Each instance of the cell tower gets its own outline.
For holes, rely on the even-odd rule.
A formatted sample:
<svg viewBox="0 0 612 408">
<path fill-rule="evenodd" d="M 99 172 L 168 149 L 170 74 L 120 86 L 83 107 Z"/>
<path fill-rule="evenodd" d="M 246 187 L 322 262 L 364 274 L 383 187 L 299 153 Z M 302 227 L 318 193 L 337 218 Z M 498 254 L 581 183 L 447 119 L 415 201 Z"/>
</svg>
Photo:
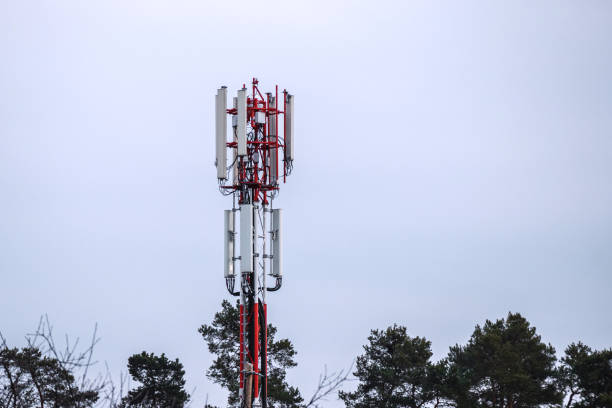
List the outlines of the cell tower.
<svg viewBox="0 0 612 408">
<path fill-rule="evenodd" d="M 221 193 L 233 196 L 233 209 L 225 210 L 224 229 L 224 272 L 227 290 L 234 296 L 240 296 L 240 362 L 239 395 L 241 408 L 267 407 L 267 312 L 266 293 L 280 290 L 282 283 L 281 209 L 273 209 L 272 203 L 279 190 L 279 180 L 285 182 L 286 176 L 291 173 L 293 160 L 293 115 L 294 97 L 284 90 L 282 94 L 282 105 L 279 106 L 278 85 L 273 93 L 260 93 L 257 79 L 253 77 L 251 93 L 245 86 L 238 90 L 231 109 L 227 107 L 227 90 L 225 86 L 219 88 L 216 97 L 216 159 L 217 175 Z M 235 264 L 238 259 L 240 270 L 240 290 L 235 292 L 236 273 Z M 232 117 L 231 138 L 227 140 L 227 115 Z M 266 279 L 268 275 L 275 280 L 273 286 L 268 286 Z M 239 235 L 236 231 L 236 212 L 239 212 Z M 279 118 L 282 114 L 282 138 L 279 132 Z M 236 248 L 241 252 L 237 257 Z"/>
</svg>

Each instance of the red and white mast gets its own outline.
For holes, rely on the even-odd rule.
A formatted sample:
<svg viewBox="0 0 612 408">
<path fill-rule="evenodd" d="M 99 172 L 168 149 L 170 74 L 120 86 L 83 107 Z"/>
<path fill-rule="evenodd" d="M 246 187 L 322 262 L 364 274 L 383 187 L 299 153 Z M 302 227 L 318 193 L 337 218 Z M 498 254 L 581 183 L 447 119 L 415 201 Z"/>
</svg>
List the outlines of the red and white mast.
<svg viewBox="0 0 612 408">
<path fill-rule="evenodd" d="M 224 232 L 224 258 L 226 287 L 231 294 L 240 298 L 240 408 L 260 407 L 267 408 L 267 313 L 266 292 L 279 290 L 282 284 L 281 248 L 281 209 L 273 209 L 272 202 L 279 190 L 279 181 L 291 173 L 293 162 L 293 96 L 283 90 L 281 103 L 276 85 L 274 94 L 260 92 L 257 79 L 253 78 L 251 89 L 247 89 L 245 85 L 238 91 L 231 108 L 227 108 L 227 87 L 221 87 L 216 94 L 216 165 L 221 194 L 233 196 L 233 209 L 225 211 Z M 235 263 L 238 259 L 240 269 L 239 290 L 235 291 L 236 274 Z M 232 118 L 230 140 L 227 139 L 227 116 Z M 274 278 L 274 286 L 267 286 L 266 275 Z M 236 212 L 239 212 L 239 233 L 236 233 Z M 279 118 L 282 114 L 282 137 L 279 133 Z M 237 246 L 241 252 L 236 256 Z M 227 151 L 231 153 L 228 161 Z"/>
</svg>

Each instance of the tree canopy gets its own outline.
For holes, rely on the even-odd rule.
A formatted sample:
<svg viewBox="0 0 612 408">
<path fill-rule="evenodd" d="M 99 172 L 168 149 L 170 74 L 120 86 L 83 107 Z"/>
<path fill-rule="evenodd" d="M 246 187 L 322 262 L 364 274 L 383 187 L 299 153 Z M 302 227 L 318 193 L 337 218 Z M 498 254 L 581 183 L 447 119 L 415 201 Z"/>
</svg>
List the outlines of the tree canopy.
<svg viewBox="0 0 612 408">
<path fill-rule="evenodd" d="M 98 392 L 91 390 L 83 390 L 79 388 L 72 373 L 62 365 L 58 359 L 43 355 L 38 348 L 26 347 L 21 349 L 4 347 L 0 349 L 0 407 L 38 407 L 43 408 L 68 407 L 91 407 L 98 399 Z"/>
<path fill-rule="evenodd" d="M 239 378 L 239 305 L 233 306 L 229 301 L 223 300 L 221 310 L 215 314 L 211 325 L 204 324 L 198 330 L 207 344 L 209 352 L 217 356 L 207 371 L 207 377 L 229 391 L 228 404 L 233 405 L 238 402 Z M 302 397 L 298 389 L 289 385 L 286 380 L 287 369 L 295 367 L 297 364 L 295 360 L 296 352 L 291 342 L 287 339 L 275 340 L 277 329 L 272 325 L 268 323 L 268 403 L 281 408 L 298 408 L 303 401 Z"/>
<path fill-rule="evenodd" d="M 182 408 L 190 397 L 184 389 L 185 383 L 183 365 L 177 360 L 169 360 L 162 352 L 161 356 L 157 356 L 153 353 L 143 353 L 132 355 L 128 360 L 128 370 L 134 381 L 139 382 L 139 386 L 129 391 L 127 396 L 123 399 L 121 407 L 148 408 Z"/>
<path fill-rule="evenodd" d="M 466 344 L 451 346 L 448 355 L 436 362 L 432 361 L 431 342 L 423 337 L 411 337 L 406 327 L 394 325 L 382 330 L 371 330 L 363 354 L 357 357 L 354 375 L 358 382 L 355 391 L 340 391 L 338 396 L 350 408 L 612 408 L 612 349 L 595 350 L 580 342 L 570 344 L 559 361 L 551 344 L 544 343 L 534 327 L 519 313 L 509 313 L 507 317 L 476 326 Z M 42 320 L 34 334 L 26 336 L 27 348 L 9 348 L 0 333 L 0 408 L 87 408 L 91 407 L 128 408 L 184 408 L 191 398 L 185 390 L 184 367 L 179 361 L 144 351 L 128 358 L 128 372 L 137 385 L 125 394 L 124 381 L 117 390 L 110 376 L 89 378 L 87 369 L 96 363 L 92 360 L 93 349 L 98 340 L 95 333 L 89 346 L 80 352 L 66 339 L 66 351 L 57 350 L 49 322 Z M 268 403 L 271 408 L 321 408 L 321 402 L 345 382 L 350 371 L 321 374 L 315 393 L 305 403 L 298 388 L 288 385 L 287 370 L 297 366 L 295 349 L 288 339 L 277 339 L 277 329 L 268 325 Z M 198 329 L 215 359 L 207 371 L 208 378 L 229 390 L 228 405 L 236 407 L 238 403 L 239 353 L 239 308 L 225 300 L 210 325 L 204 324 Z"/>
<path fill-rule="evenodd" d="M 364 346 L 365 353 L 357 358 L 355 376 L 360 380 L 357 390 L 353 392 L 340 392 L 339 395 L 348 408 L 367 408 L 371 407 L 390 408 L 400 407 L 419 408 L 434 398 L 433 390 L 429 381 L 429 373 L 433 367 L 430 361 L 432 355 L 430 342 L 424 338 L 408 336 L 405 327 L 395 325 L 384 330 L 373 330 L 368 338 L 369 344 Z"/>
<path fill-rule="evenodd" d="M 595 351 L 582 343 L 571 343 L 565 350 L 565 356 L 561 359 L 560 376 L 559 382 L 568 396 L 565 408 L 612 408 L 612 348 L 599 351 Z"/>
<path fill-rule="evenodd" d="M 477 326 L 467 344 L 463 346 L 458 345 L 451 348 L 448 359 L 451 365 L 451 371 L 456 377 L 455 382 L 454 397 L 459 401 L 465 402 L 472 407 L 528 408 L 559 404 L 562 400 L 562 396 L 555 381 L 556 375 L 555 365 L 556 359 L 554 348 L 542 342 L 540 337 L 526 319 L 519 314 L 509 313 L 506 319 L 500 319 L 493 322 L 487 320 L 483 326 Z"/>
</svg>

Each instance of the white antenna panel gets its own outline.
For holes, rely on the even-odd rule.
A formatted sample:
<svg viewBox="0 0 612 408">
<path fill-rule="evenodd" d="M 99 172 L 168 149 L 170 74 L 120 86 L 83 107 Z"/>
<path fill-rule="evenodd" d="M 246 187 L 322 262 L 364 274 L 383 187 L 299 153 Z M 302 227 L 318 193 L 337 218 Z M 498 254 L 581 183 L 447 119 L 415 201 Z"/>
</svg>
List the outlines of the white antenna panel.
<svg viewBox="0 0 612 408">
<path fill-rule="evenodd" d="M 274 276 L 282 276 L 282 234 L 281 209 L 274 209 L 272 212 L 272 244 L 273 256 L 272 269 L 271 274 Z"/>
<path fill-rule="evenodd" d="M 239 169 L 237 161 L 237 157 L 238 157 L 236 149 L 232 149 L 233 151 L 233 165 L 232 169 L 233 177 L 233 184 L 237 186 L 239 179 Z"/>
<path fill-rule="evenodd" d="M 262 124 L 262 125 L 266 123 L 266 113 L 263 111 L 258 110 L 254 112 L 255 122 L 258 124 Z M 257 103 L 257 108 L 261 109 L 265 108 L 265 102 L 261 101 Z"/>
<path fill-rule="evenodd" d="M 224 85 L 218 91 L 215 104 L 216 110 L 216 159 L 217 175 L 218 179 L 227 179 L 226 167 L 227 163 L 226 156 L 226 147 L 227 121 L 226 119 L 227 89 Z"/>
<path fill-rule="evenodd" d="M 233 184 L 236 185 L 238 184 L 239 176 L 238 162 L 237 158 L 238 156 L 237 149 L 232 149 L 233 155 L 232 162 Z M 237 115 L 232 115 L 232 141 L 235 142 L 237 141 L 236 135 L 237 119 Z M 233 97 L 233 108 L 237 110 L 237 97 Z"/>
<path fill-rule="evenodd" d="M 237 94 L 237 124 L 236 128 L 237 134 L 237 148 L 239 156 L 245 156 L 247 153 L 246 121 L 247 108 L 246 102 L 246 88 L 240 89 Z"/>
<path fill-rule="evenodd" d="M 235 233 L 234 212 L 231 210 L 225 210 L 224 213 L 224 272 L 225 277 L 232 277 L 235 275 L 234 268 L 235 242 L 234 237 Z"/>
<path fill-rule="evenodd" d="M 285 149 L 284 149 L 286 161 L 292 161 L 294 157 L 293 143 L 294 129 L 293 123 L 294 111 L 294 95 L 287 94 L 285 105 L 285 124 L 284 133 Z"/>
<path fill-rule="evenodd" d="M 251 204 L 241 204 L 240 208 L 240 258 L 241 272 L 253 272 L 253 208 Z"/>
<path fill-rule="evenodd" d="M 270 147 L 270 184 L 275 185 L 277 184 L 277 174 L 278 154 L 278 150 L 274 147 Z M 270 115 L 268 127 L 269 131 L 269 138 L 270 142 L 275 143 L 277 139 L 277 134 L 276 119 L 277 115 Z M 268 98 L 269 108 L 276 109 L 276 98 L 270 94 L 268 94 Z"/>
</svg>

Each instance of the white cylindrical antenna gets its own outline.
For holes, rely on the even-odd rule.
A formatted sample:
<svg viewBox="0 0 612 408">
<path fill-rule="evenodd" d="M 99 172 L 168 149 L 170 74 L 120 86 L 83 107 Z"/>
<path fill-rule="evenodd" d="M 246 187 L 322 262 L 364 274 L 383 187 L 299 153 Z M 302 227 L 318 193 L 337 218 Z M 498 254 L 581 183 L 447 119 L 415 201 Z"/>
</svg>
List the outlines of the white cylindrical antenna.
<svg viewBox="0 0 612 408">
<path fill-rule="evenodd" d="M 235 246 L 235 216 L 233 210 L 224 210 L 224 275 L 226 278 L 235 276 L 234 268 Z"/>
<path fill-rule="evenodd" d="M 251 204 L 242 204 L 240 207 L 240 259 L 241 271 L 242 273 L 249 272 L 253 272 L 253 208 Z"/>
<path fill-rule="evenodd" d="M 232 149 L 233 154 L 232 163 L 232 167 L 233 185 L 238 185 L 239 177 L 239 170 L 237 149 Z M 233 142 L 237 142 L 236 132 L 237 124 L 237 115 L 232 115 L 232 138 Z M 238 105 L 237 101 L 237 97 L 233 97 L 233 108 L 236 109 Z"/>
<path fill-rule="evenodd" d="M 237 94 L 237 148 L 239 156 L 245 156 L 247 153 L 246 120 L 247 108 L 246 104 L 247 96 L 247 92 L 246 88 L 242 88 L 244 89 L 239 90 Z"/>
<path fill-rule="evenodd" d="M 224 85 L 218 91 L 216 98 L 216 157 L 217 175 L 218 179 L 227 179 L 226 167 L 227 165 L 226 155 L 227 121 L 226 117 L 227 99 L 227 89 Z"/>
<path fill-rule="evenodd" d="M 253 264 L 256 269 L 259 262 L 257 258 L 259 254 L 260 249 L 258 244 L 259 226 L 258 228 L 259 207 L 258 203 L 252 204 L 253 211 L 253 215 L 252 222 L 253 220 L 252 233 L 253 240 L 252 243 L 252 254 Z M 255 293 L 258 294 L 258 286 L 259 282 L 257 277 L 259 273 L 256 270 L 255 275 L 253 282 L 253 288 Z"/>
<path fill-rule="evenodd" d="M 277 175 L 278 155 L 278 151 L 276 147 L 270 147 L 270 184 L 275 185 L 277 184 Z M 269 128 L 269 142 L 276 143 L 277 138 L 276 119 L 276 115 L 271 114 L 269 117 L 268 130 Z M 270 94 L 267 94 L 268 98 L 268 104 L 270 109 L 276 109 L 276 98 Z"/>
<path fill-rule="evenodd" d="M 285 147 L 284 152 L 286 161 L 292 161 L 294 157 L 293 143 L 294 129 L 293 122 L 294 112 L 294 96 L 290 94 L 287 94 L 285 104 L 285 118 L 284 137 Z"/>
<path fill-rule="evenodd" d="M 237 125 L 237 115 L 232 115 L 232 125 L 235 129 Z M 237 97 L 233 97 L 233 109 L 237 110 Z"/>
<path fill-rule="evenodd" d="M 272 214 L 272 252 L 273 260 L 272 264 L 271 273 L 274 276 L 282 276 L 282 219 L 281 221 L 282 209 L 273 209 Z"/>
</svg>

